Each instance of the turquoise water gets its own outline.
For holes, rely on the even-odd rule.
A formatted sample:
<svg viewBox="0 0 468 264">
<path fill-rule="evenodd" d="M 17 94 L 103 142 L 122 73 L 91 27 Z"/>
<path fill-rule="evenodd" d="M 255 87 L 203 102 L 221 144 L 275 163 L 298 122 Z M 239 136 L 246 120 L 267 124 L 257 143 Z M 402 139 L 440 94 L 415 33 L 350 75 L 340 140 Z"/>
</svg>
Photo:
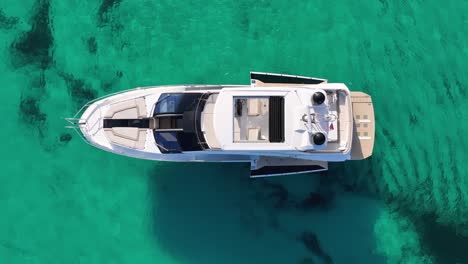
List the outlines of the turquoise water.
<svg viewBox="0 0 468 264">
<path fill-rule="evenodd" d="M 3 0 L 0 4 L 0 73 L 2 106 L 0 197 L 0 263 L 162 263 L 175 264 L 248 263 L 468 263 L 468 216 L 467 121 L 468 1 L 462 1 L 321 1 L 144 1 L 104 0 L 99 1 Z M 179 164 L 144 161 L 113 155 L 88 146 L 64 126 L 63 117 L 72 116 L 84 102 L 101 95 L 139 86 L 166 84 L 248 84 L 250 70 L 295 74 L 326 78 L 333 82 L 344 82 L 353 90 L 362 90 L 373 96 L 377 120 L 375 154 L 368 160 L 333 164 L 327 173 L 269 179 L 249 180 L 247 165 Z"/>
</svg>

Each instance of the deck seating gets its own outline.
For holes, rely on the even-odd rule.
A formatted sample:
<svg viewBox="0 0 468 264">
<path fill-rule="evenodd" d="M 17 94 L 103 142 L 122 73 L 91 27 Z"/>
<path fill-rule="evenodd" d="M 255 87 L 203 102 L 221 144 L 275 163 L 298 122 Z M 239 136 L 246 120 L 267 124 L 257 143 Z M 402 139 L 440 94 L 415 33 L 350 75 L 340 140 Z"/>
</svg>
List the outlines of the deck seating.
<svg viewBox="0 0 468 264">
<path fill-rule="evenodd" d="M 142 96 L 141 98 L 127 100 L 116 103 L 110 105 L 110 107 L 105 114 L 103 118 L 122 119 L 135 119 L 147 117 L 147 114 L 145 100 Z"/>
<path fill-rule="evenodd" d="M 214 120 L 213 116 L 214 108 L 218 94 L 214 94 L 209 96 L 207 100 L 202 115 L 203 125 L 202 130 L 207 143 L 211 149 L 217 149 L 221 148 L 221 147 L 215 135 L 214 128 Z"/>
<path fill-rule="evenodd" d="M 121 145 L 127 147 L 138 149 L 144 149 L 146 141 L 146 137 L 147 131 L 146 129 L 141 129 L 134 127 L 115 127 L 113 128 L 105 128 L 104 130 L 107 137 L 111 143 Z"/>
<path fill-rule="evenodd" d="M 260 128 L 249 128 L 248 131 L 248 140 L 251 141 L 256 141 L 260 139 Z"/>
<path fill-rule="evenodd" d="M 248 115 L 251 116 L 259 116 L 261 113 L 261 102 L 259 99 L 255 98 L 253 99 L 249 99 L 247 100 L 248 104 Z"/>
</svg>

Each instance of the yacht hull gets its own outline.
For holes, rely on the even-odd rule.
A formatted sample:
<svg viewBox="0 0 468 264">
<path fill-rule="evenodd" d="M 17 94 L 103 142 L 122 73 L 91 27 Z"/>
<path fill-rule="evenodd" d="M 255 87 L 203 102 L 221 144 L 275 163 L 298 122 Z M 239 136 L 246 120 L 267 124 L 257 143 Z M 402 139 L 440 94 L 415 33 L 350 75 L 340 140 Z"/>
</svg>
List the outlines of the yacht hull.
<svg viewBox="0 0 468 264">
<path fill-rule="evenodd" d="M 195 123 L 200 116 L 193 115 L 189 118 L 184 118 L 188 112 L 177 114 L 158 113 L 159 103 L 163 94 L 186 93 L 204 93 L 208 94 L 217 93 L 224 89 L 248 90 L 249 86 L 227 85 L 180 85 L 178 86 L 159 86 L 138 88 L 113 94 L 96 99 L 88 103 L 72 118 L 67 119 L 86 142 L 91 145 L 100 149 L 125 156 L 142 159 L 175 162 L 241 162 L 250 164 L 250 177 L 267 177 L 325 171 L 328 169 L 328 162 L 338 162 L 353 159 L 362 159 L 370 156 L 372 152 L 374 127 L 374 118 L 371 97 L 363 93 L 355 93 L 356 105 L 360 114 L 370 113 L 366 122 L 371 127 L 366 133 L 365 142 L 360 141 L 360 137 L 355 137 L 352 144 L 358 146 L 360 151 L 351 152 L 351 144 L 339 151 L 302 151 L 295 149 L 246 149 L 226 148 L 222 149 L 218 146 L 210 148 L 208 144 L 197 137 L 202 150 L 189 150 L 171 149 L 158 143 L 156 132 L 168 137 L 166 130 L 175 135 L 180 131 L 198 130 L 196 126 L 188 129 L 186 124 L 178 124 L 179 120 L 183 118 Z M 311 87 L 327 84 L 327 80 L 300 76 L 259 73 L 253 72 L 251 76 L 251 87 L 268 87 Z M 348 120 L 351 125 L 348 140 L 352 137 L 352 131 L 357 132 L 352 120 Z M 201 121 L 206 123 L 210 114 L 205 114 Z M 341 133 L 347 133 L 346 128 L 341 128 Z M 339 107 L 351 108 L 350 104 Z M 207 129 L 201 126 L 198 129 Z M 166 108 L 171 105 L 167 103 Z"/>
</svg>

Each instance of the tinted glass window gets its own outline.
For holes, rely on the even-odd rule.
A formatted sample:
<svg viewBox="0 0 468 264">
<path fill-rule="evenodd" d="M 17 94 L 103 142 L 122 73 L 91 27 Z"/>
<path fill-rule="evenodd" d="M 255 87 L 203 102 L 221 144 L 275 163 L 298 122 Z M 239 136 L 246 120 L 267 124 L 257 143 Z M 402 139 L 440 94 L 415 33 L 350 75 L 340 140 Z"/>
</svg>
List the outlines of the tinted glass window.
<svg viewBox="0 0 468 264">
<path fill-rule="evenodd" d="M 163 93 L 154 107 L 154 111 L 153 115 L 159 122 L 159 127 L 154 130 L 154 137 L 159 149 L 163 153 L 175 153 L 185 151 L 198 151 L 208 148 L 202 133 L 200 126 L 201 112 L 205 104 L 205 99 L 210 95 L 207 93 Z M 162 114 L 171 114 L 166 116 Z"/>
<path fill-rule="evenodd" d="M 175 94 L 167 93 L 162 93 L 156 105 L 154 111 L 154 115 L 165 113 L 182 113 L 186 111 L 190 111 L 195 110 L 196 106 L 197 106 L 198 100 L 203 94 L 201 93 L 173 93 Z"/>
<path fill-rule="evenodd" d="M 155 131 L 154 134 L 155 140 L 158 145 L 158 147 L 162 153 L 166 153 L 186 151 L 192 151 L 203 150 L 203 146 L 208 147 L 204 145 L 202 146 L 201 144 L 194 133 L 185 133 L 182 131 Z"/>
<path fill-rule="evenodd" d="M 177 137 L 177 132 L 155 132 L 154 134 L 155 140 L 159 146 L 158 146 L 160 150 L 162 153 L 175 152 L 180 152 L 181 148 L 178 142 Z"/>
</svg>

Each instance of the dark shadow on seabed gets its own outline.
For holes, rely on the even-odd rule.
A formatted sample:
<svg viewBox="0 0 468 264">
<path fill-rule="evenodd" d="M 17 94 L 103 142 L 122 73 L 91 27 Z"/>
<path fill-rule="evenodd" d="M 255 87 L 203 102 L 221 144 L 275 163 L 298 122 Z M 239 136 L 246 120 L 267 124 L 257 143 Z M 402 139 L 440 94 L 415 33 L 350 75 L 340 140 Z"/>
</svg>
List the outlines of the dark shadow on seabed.
<svg viewBox="0 0 468 264">
<path fill-rule="evenodd" d="M 382 177 L 382 164 L 386 161 L 380 157 L 384 156 L 377 151 L 372 157 L 363 161 L 350 163 L 345 166 L 338 164 L 333 164 L 330 166 L 331 178 L 335 176 L 335 179 L 329 179 L 341 185 L 346 191 L 375 198 L 383 201 L 389 206 L 389 210 L 396 212 L 397 214 L 410 220 L 414 226 L 420 240 L 423 252 L 433 258 L 434 263 L 468 263 L 468 254 L 465 253 L 468 246 L 468 236 L 458 231 L 455 226 L 444 224 L 439 222 L 439 217 L 433 212 L 423 212 L 417 211 L 424 201 L 418 201 L 416 195 L 409 190 L 403 190 L 399 196 L 392 195 L 386 188 L 388 184 Z M 397 179 L 404 176 L 396 173 L 392 173 L 392 178 Z M 460 229 L 467 230 L 468 224 L 463 222 Z M 418 191 L 428 187 L 428 186 L 418 186 Z M 448 189 L 447 184 L 440 187 Z M 447 190 L 441 195 L 448 195 Z M 408 177 L 417 177 L 417 175 L 411 175 Z M 429 186 L 430 189 L 434 187 Z M 430 192 L 430 190 L 423 191 Z"/>
<path fill-rule="evenodd" d="M 157 243 L 175 257 L 186 263 L 206 264 L 217 263 L 383 263 L 384 259 L 372 252 L 375 247 L 373 232 L 373 225 L 381 209 L 380 204 L 374 200 L 349 194 L 338 190 L 332 180 L 327 180 L 327 175 L 309 174 L 253 180 L 248 178 L 248 165 L 244 164 L 158 163 L 150 177 L 150 193 L 153 200 L 153 230 Z"/>
</svg>

